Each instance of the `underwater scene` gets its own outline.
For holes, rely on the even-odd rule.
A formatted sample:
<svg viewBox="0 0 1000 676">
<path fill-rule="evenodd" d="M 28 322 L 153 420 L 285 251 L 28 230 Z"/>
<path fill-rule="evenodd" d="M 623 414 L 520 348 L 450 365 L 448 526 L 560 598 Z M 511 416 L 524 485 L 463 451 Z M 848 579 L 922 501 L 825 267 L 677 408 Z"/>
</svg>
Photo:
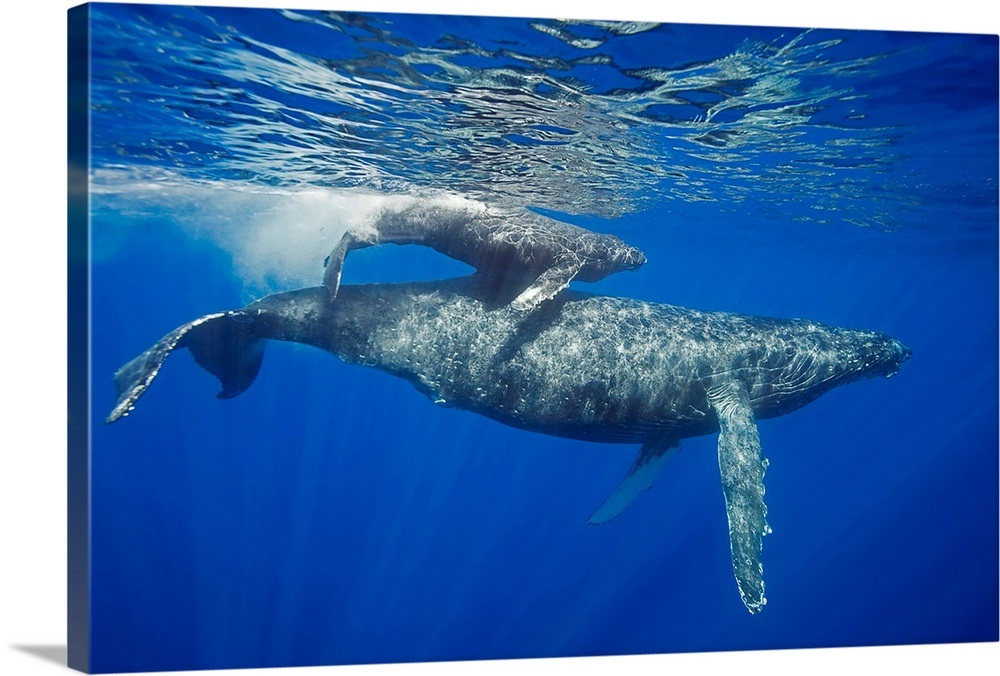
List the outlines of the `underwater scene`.
<svg viewBox="0 0 1000 676">
<path fill-rule="evenodd" d="M 205 669 L 998 641 L 998 37 L 983 35 L 110 4 L 89 5 L 91 387 L 89 668 L 96 672 Z"/>
</svg>

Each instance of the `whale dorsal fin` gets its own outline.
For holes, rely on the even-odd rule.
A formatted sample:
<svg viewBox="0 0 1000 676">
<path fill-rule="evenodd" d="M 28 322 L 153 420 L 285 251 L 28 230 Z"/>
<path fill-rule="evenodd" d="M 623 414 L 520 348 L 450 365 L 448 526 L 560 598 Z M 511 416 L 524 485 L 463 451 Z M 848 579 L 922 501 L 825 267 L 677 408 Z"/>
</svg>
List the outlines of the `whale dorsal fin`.
<svg viewBox="0 0 1000 676">
<path fill-rule="evenodd" d="M 567 287 L 572 280 L 580 271 L 585 263 L 582 259 L 574 255 L 563 255 L 552 266 L 543 272 L 523 291 L 511 302 L 511 308 L 520 311 L 527 311 L 536 307 L 541 303 L 554 297 L 558 292 Z"/>
<path fill-rule="evenodd" d="M 652 442 L 648 442 L 642 445 L 631 468 L 613 492 L 589 519 L 590 524 L 603 524 L 618 516 L 639 493 L 650 488 L 655 478 L 668 458 L 679 446 L 677 440 L 670 438 L 665 438 Z"/>
<path fill-rule="evenodd" d="M 727 511 L 733 567 L 743 601 L 751 613 L 759 613 L 765 603 L 761 558 L 762 537 L 770 531 L 766 521 L 763 478 L 767 463 L 762 456 L 759 436 L 746 385 L 733 379 L 709 390 L 708 399 L 719 420 L 720 430 L 718 445 L 718 457 Z"/>
</svg>

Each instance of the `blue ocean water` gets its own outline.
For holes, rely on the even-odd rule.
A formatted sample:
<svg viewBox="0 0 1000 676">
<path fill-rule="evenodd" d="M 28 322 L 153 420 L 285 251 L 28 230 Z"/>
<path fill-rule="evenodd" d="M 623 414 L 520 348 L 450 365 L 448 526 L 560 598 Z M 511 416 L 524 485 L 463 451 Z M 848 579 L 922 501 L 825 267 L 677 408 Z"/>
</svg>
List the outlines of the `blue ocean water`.
<svg viewBox="0 0 1000 676">
<path fill-rule="evenodd" d="M 998 40 L 992 36 L 304 12 L 98 4 L 92 7 L 91 159 L 93 384 L 91 655 L 96 672 L 985 641 L 998 639 L 998 171 Z M 586 523 L 631 464 L 636 447 L 574 441 L 516 430 L 470 413 L 436 407 L 405 381 L 295 344 L 269 343 L 258 381 L 235 400 L 216 400 L 217 383 L 185 351 L 172 356 L 129 418 L 104 426 L 116 396 L 111 374 L 170 330 L 203 314 L 237 307 L 266 293 L 319 284 L 324 258 L 346 224 L 362 222 L 395 196 L 443 194 L 534 209 L 627 240 L 647 253 L 646 265 L 580 289 L 702 309 L 788 317 L 883 331 L 908 344 L 915 354 L 895 378 L 852 383 L 789 415 L 761 422 L 770 527 L 763 555 L 768 604 L 759 616 L 746 613 L 733 578 L 714 435 L 686 440 L 650 490 L 604 527 Z M 423 248 L 383 246 L 351 254 L 343 283 L 443 278 L 468 273 L 464 265 Z"/>
</svg>

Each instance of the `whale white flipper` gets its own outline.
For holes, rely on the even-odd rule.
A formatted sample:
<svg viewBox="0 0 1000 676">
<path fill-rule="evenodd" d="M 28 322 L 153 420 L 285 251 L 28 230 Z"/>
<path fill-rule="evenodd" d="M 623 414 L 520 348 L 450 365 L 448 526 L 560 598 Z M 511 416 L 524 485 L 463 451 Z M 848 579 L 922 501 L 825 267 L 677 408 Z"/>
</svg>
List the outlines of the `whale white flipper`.
<svg viewBox="0 0 1000 676">
<path fill-rule="evenodd" d="M 323 279 L 323 286 L 326 287 L 330 295 L 331 300 L 336 299 L 340 284 L 344 262 L 348 251 L 352 248 L 355 241 L 354 237 L 350 232 L 346 232 L 326 260 L 325 264 L 326 268 Z"/>
<path fill-rule="evenodd" d="M 553 266 L 542 272 L 534 282 L 514 299 L 511 303 L 512 308 L 519 311 L 527 311 L 552 298 L 560 291 L 568 286 L 570 282 L 580 271 L 584 265 L 584 261 L 577 257 L 567 255 L 558 260 Z"/>
<path fill-rule="evenodd" d="M 708 401 L 718 417 L 720 428 L 718 444 L 718 457 L 727 511 L 733 568 L 743 602 L 751 613 L 758 613 L 766 603 L 761 561 L 762 537 L 769 532 L 766 517 L 763 478 L 767 463 L 763 458 L 758 431 L 746 386 L 741 381 L 731 380 L 708 391 Z"/>
<path fill-rule="evenodd" d="M 657 475 L 669 457 L 679 449 L 679 442 L 672 438 L 664 438 L 651 443 L 646 443 L 642 445 L 629 471 L 613 492 L 589 519 L 589 523 L 596 525 L 607 523 L 621 513 L 639 493 L 650 488 Z"/>
</svg>

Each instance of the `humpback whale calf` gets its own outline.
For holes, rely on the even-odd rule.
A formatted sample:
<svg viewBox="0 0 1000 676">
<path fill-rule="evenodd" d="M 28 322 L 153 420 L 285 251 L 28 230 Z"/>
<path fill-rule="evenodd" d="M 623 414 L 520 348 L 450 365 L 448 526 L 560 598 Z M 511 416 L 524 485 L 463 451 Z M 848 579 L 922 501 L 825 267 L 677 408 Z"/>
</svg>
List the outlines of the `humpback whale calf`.
<svg viewBox="0 0 1000 676">
<path fill-rule="evenodd" d="M 349 251 L 385 243 L 425 245 L 476 268 L 482 275 L 491 275 L 496 294 L 513 297 L 511 307 L 527 312 L 554 296 L 574 279 L 590 282 L 598 281 L 616 272 L 637 269 L 646 262 L 645 254 L 615 236 L 597 233 L 523 209 L 502 209 L 467 200 L 429 200 L 384 206 L 368 223 L 347 230 L 326 260 L 323 282 L 333 301 L 337 296 L 345 257 Z"/>
<path fill-rule="evenodd" d="M 767 463 L 762 455 L 755 421 L 793 412 L 832 388 L 864 377 L 893 376 L 911 353 L 902 343 L 877 332 L 832 327 L 808 320 L 786 320 L 697 310 L 566 290 L 533 313 L 523 313 L 495 297 L 489 281 L 479 274 L 459 279 L 417 283 L 344 286 L 332 304 L 324 286 L 273 294 L 239 309 L 207 315 L 175 329 L 115 374 L 119 397 L 106 422 L 114 422 L 130 412 L 174 349 L 188 347 L 198 364 L 220 379 L 222 398 L 234 397 L 248 388 L 260 371 L 266 340 L 294 341 L 321 348 L 348 362 L 371 366 L 406 379 L 438 404 L 472 411 L 512 426 L 546 434 L 598 442 L 641 444 L 633 466 L 589 521 L 602 524 L 619 514 L 654 478 L 681 439 L 718 432 L 719 464 L 727 512 L 733 568 L 742 600 L 752 614 L 765 604 L 760 541 L 767 531 L 763 478 Z"/>
</svg>

